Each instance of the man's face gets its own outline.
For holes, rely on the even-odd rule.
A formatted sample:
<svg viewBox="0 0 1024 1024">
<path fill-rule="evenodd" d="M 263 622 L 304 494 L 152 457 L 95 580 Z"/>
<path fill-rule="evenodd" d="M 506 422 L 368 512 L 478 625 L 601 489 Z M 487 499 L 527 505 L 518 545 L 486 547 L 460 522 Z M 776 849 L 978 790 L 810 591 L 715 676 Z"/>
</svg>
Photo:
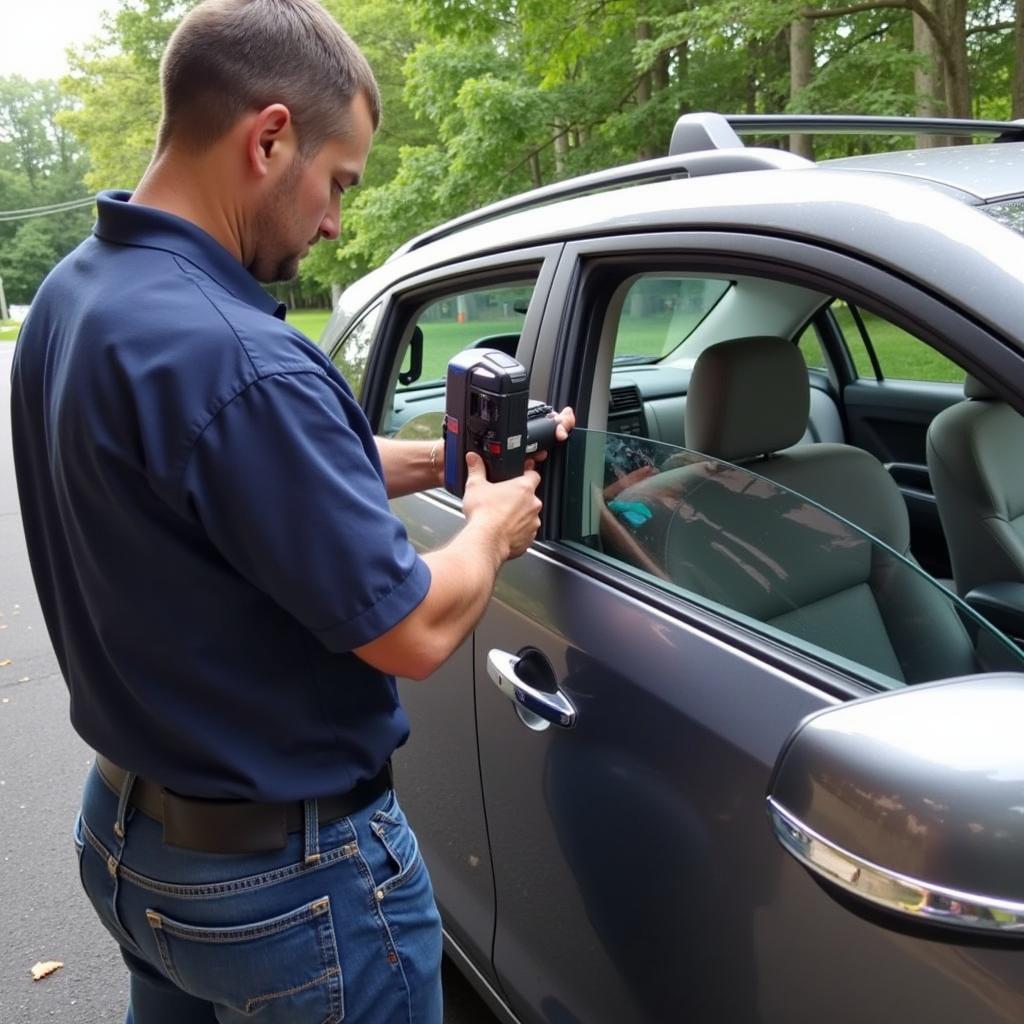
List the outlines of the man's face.
<svg viewBox="0 0 1024 1024">
<path fill-rule="evenodd" d="M 281 177 L 257 212 L 255 227 L 255 250 L 248 268 L 256 279 L 265 283 L 291 280 L 297 275 L 299 262 L 320 238 L 337 239 L 341 230 L 341 196 L 346 189 L 358 183 L 363 173 L 373 134 L 372 118 L 365 95 L 360 93 L 350 105 L 348 131 L 343 135 L 329 137 L 311 158 L 304 159 L 297 155 L 287 172 Z"/>
</svg>

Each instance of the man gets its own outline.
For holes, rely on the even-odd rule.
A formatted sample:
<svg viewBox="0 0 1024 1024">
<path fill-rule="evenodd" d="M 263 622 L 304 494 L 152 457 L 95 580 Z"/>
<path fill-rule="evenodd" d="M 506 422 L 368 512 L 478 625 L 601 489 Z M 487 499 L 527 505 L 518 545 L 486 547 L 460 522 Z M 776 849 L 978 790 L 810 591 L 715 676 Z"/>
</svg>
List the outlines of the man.
<svg viewBox="0 0 1024 1024">
<path fill-rule="evenodd" d="M 469 457 L 464 529 L 446 548 L 418 557 L 386 499 L 443 482 L 435 445 L 376 442 L 348 387 L 318 348 L 284 323 L 281 311 L 256 282 L 291 277 L 311 244 L 340 232 L 340 195 L 360 179 L 379 115 L 378 91 L 363 55 L 313 0 L 207 0 L 185 17 L 168 46 L 162 68 L 164 114 L 154 160 L 134 194 L 102 195 L 95 233 L 53 271 L 36 298 L 16 351 L 12 388 L 16 467 L 27 542 L 46 621 L 69 690 L 74 727 L 98 751 L 75 832 L 84 887 L 131 970 L 130 1020 L 142 1024 L 217 1021 L 357 1022 L 440 1021 L 440 926 L 425 867 L 390 786 L 389 757 L 409 732 L 392 676 L 426 677 L 464 640 L 484 610 L 500 564 L 526 550 L 538 527 L 537 472 L 500 484 L 487 483 L 479 458 Z M 572 427 L 572 412 L 563 411 L 560 438 Z"/>
</svg>

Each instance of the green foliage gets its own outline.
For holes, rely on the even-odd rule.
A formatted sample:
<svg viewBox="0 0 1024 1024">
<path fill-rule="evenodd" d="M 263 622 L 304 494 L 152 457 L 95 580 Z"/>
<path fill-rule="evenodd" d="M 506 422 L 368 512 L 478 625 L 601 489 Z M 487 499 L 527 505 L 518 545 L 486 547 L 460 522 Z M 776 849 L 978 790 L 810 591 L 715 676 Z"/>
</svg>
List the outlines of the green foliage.
<svg viewBox="0 0 1024 1024">
<path fill-rule="evenodd" d="M 298 284 L 281 291 L 309 298 L 367 272 L 413 234 L 480 205 L 555 179 L 665 153 L 675 119 L 685 111 L 913 113 L 918 103 L 913 74 L 926 60 L 914 51 L 911 10 L 887 4 L 834 16 L 849 0 L 324 0 L 325 5 L 367 54 L 382 89 L 383 119 L 361 188 L 345 199 L 343 243 L 321 244 L 303 261 Z M 98 39 L 80 49 L 63 87 L 77 109 L 55 113 L 52 123 L 71 130 L 90 153 L 89 187 L 132 186 L 149 160 L 159 118 L 158 62 L 172 28 L 196 0 L 121 0 Z M 1008 117 L 1015 5 L 1008 0 L 970 0 L 965 29 L 974 109 L 977 116 Z M 812 80 L 798 92 L 790 89 L 789 29 L 795 19 L 810 10 L 829 15 L 813 20 Z M 842 137 L 815 140 L 818 158 L 893 146 L 893 139 Z M 20 159 L 0 131 L 0 201 L 14 202 L 20 181 L 4 176 Z M 19 143 L 27 153 L 34 143 L 27 129 Z M 784 139 L 759 139 L 756 144 L 785 145 Z"/>
<path fill-rule="evenodd" d="M 60 215 L 28 219 L 21 222 L 11 238 L 0 243 L 0 272 L 8 302 L 16 304 L 29 304 L 39 285 L 55 264 L 87 235 L 92 221 L 92 211 L 87 209 Z"/>
<path fill-rule="evenodd" d="M 83 177 L 88 165 L 80 147 L 61 121 L 69 105 L 53 81 L 29 81 L 20 76 L 0 77 L 0 211 L 15 211 L 41 207 L 87 196 Z M 0 219 L 0 270 L 7 299 L 13 303 L 29 303 L 40 282 L 53 265 L 87 234 L 92 217 L 88 209 L 25 219 Z"/>
<path fill-rule="evenodd" d="M 92 165 L 85 182 L 94 191 L 112 188 L 132 188 L 142 175 L 151 157 L 160 118 L 159 61 L 168 39 L 181 18 L 198 0 L 121 0 L 114 13 L 105 17 L 101 35 L 71 53 L 71 72 L 61 83 L 62 90 L 75 101 L 75 109 L 64 113 L 61 121 L 87 147 Z"/>
</svg>

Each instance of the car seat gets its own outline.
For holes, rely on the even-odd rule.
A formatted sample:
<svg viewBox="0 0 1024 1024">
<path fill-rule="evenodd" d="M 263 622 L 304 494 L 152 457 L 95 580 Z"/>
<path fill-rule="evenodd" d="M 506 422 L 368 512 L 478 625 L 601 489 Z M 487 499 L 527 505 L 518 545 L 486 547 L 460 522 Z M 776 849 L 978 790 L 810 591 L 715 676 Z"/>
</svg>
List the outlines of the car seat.
<svg viewBox="0 0 1024 1024">
<path fill-rule="evenodd" d="M 1024 418 L 977 379 L 969 376 L 964 385 L 965 400 L 942 411 L 932 422 L 927 433 L 927 464 L 950 554 L 956 590 L 962 596 L 979 585 L 996 582 L 1024 582 L 1024 473 L 1020 470 L 1024 454 Z"/>
<path fill-rule="evenodd" d="M 911 562 L 908 513 L 899 489 L 881 464 L 866 451 L 840 443 L 798 444 L 806 430 L 809 405 L 808 371 L 797 346 L 780 337 L 749 337 L 715 344 L 702 352 L 693 369 L 685 415 L 689 454 L 669 461 L 668 467 L 622 491 L 608 509 L 629 509 L 632 519 L 601 538 L 622 557 L 629 558 L 621 536 L 626 529 L 651 565 L 635 564 L 685 589 L 894 678 L 911 683 L 977 671 L 971 641 L 948 596 Z"/>
</svg>

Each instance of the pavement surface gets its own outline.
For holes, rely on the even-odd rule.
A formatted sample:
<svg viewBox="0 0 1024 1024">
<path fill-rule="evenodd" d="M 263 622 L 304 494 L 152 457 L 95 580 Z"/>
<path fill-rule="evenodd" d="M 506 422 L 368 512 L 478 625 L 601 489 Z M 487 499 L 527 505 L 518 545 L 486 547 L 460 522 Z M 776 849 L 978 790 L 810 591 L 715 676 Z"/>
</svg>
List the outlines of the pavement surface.
<svg viewBox="0 0 1024 1024">
<path fill-rule="evenodd" d="M 123 1021 L 127 997 L 127 976 L 116 947 L 96 918 L 80 887 L 71 835 L 79 794 L 93 755 L 68 724 L 68 693 L 60 675 L 35 594 L 24 543 L 15 486 L 10 433 L 10 370 L 15 345 L 0 341 L 0 1024 L 34 1024 L 46 1021 L 73 1021 L 77 1024 Z M 457 971 L 445 965 L 445 1024 L 492 1024 L 494 1018 Z M 62 961 L 65 967 L 34 983 L 29 970 L 39 961 Z"/>
</svg>

